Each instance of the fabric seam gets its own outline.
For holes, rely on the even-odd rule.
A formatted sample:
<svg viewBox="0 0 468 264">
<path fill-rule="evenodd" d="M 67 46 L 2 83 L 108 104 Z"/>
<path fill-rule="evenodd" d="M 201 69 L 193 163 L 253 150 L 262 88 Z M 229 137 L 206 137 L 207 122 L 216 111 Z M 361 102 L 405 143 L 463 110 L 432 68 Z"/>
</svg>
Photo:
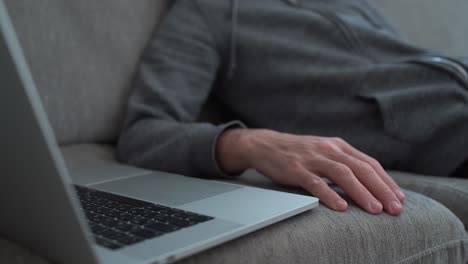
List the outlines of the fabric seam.
<svg viewBox="0 0 468 264">
<path fill-rule="evenodd" d="M 442 183 L 437 182 L 437 184 L 438 184 L 447 188 L 455 192 L 461 196 L 465 198 L 468 198 L 468 193 L 466 193 L 452 186 Z M 424 183 L 426 187 L 427 186 L 434 186 L 434 183 L 423 179 L 419 180 L 418 178 L 418 181 Z"/>
<path fill-rule="evenodd" d="M 415 259 L 432 253 L 441 248 L 453 245 L 454 244 L 461 242 L 468 242 L 468 239 L 459 239 L 453 241 L 442 243 L 444 244 L 437 245 L 437 246 L 426 249 L 423 251 L 411 256 L 407 257 L 406 258 L 394 263 L 395 264 L 402 264 L 408 261 L 411 261 Z"/>
</svg>

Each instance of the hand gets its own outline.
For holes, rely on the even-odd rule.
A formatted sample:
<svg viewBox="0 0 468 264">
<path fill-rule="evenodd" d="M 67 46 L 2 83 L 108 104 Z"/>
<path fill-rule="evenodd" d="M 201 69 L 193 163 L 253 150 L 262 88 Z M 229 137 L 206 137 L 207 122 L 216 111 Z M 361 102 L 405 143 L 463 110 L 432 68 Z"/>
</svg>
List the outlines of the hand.
<svg viewBox="0 0 468 264">
<path fill-rule="evenodd" d="M 280 184 L 301 187 L 320 199 L 327 206 L 338 211 L 345 211 L 349 204 L 330 188 L 323 178 L 328 178 L 342 189 L 362 208 L 369 213 L 378 214 L 384 210 L 392 215 L 400 215 L 403 209 L 402 203 L 405 197 L 399 187 L 376 160 L 359 151 L 341 139 L 312 136 L 299 136 L 267 130 L 232 129 L 226 131 L 220 136 L 216 149 L 217 159 L 222 169 L 229 173 L 233 173 L 252 168 Z"/>
</svg>

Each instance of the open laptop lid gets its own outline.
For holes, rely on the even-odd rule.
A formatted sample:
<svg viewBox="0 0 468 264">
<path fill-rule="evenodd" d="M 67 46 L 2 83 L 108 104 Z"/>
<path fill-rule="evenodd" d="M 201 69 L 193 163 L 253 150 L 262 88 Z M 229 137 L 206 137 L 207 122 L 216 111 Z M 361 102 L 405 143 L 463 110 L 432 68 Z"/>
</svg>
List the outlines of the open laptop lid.
<svg viewBox="0 0 468 264">
<path fill-rule="evenodd" d="M 80 221 L 78 208 L 71 202 L 75 197 L 67 172 L 45 112 L 41 104 L 34 82 L 15 33 L 4 2 L 0 0 L 0 120 L 1 124 L 0 135 L 0 160 L 2 176 L 0 178 L 0 234 L 19 242 L 32 249 L 56 261 L 63 263 L 96 263 L 96 258 L 84 230 L 84 222 Z"/>
</svg>

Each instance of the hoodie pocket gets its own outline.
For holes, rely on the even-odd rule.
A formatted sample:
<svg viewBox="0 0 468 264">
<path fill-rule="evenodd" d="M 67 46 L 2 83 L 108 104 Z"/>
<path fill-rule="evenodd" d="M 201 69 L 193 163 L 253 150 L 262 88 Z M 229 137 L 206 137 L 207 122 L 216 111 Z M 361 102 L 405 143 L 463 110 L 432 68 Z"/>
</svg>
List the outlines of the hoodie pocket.
<svg viewBox="0 0 468 264">
<path fill-rule="evenodd" d="M 378 66 L 368 72 L 361 82 L 361 90 L 357 93 L 357 97 L 377 106 L 383 129 L 391 136 L 402 141 L 417 143 L 426 141 L 436 134 L 439 129 L 446 127 L 451 123 L 456 121 L 454 117 L 461 111 L 466 111 L 468 104 L 468 92 L 457 82 L 448 75 L 437 70 L 422 65 L 400 64 Z"/>
</svg>

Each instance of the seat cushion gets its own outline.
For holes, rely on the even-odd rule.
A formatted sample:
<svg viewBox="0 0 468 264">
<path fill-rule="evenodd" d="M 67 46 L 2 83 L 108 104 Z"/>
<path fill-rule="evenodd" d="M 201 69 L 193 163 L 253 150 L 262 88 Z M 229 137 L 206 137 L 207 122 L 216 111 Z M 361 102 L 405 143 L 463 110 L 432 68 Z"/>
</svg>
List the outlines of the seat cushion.
<svg viewBox="0 0 468 264">
<path fill-rule="evenodd" d="M 466 263 L 468 259 L 468 239 L 462 223 L 451 211 L 437 201 L 411 191 L 406 191 L 407 197 L 404 213 L 399 217 L 394 217 L 384 214 L 373 216 L 352 205 L 347 213 L 339 213 L 322 206 L 264 229 L 199 254 L 181 263 L 308 263 L 312 260 L 316 263 Z M 62 149 L 69 168 L 75 171 L 84 171 L 114 164 L 114 149 L 110 146 L 88 145 L 67 146 Z M 248 171 L 235 182 L 265 188 L 300 193 L 304 191 L 297 189 L 277 186 L 254 171 Z"/>
<path fill-rule="evenodd" d="M 398 184 L 404 188 L 410 190 L 423 194 L 443 204 L 453 212 L 457 217 L 461 219 L 468 231 L 468 179 L 443 177 L 425 176 L 401 172 L 394 172 L 390 172 L 391 176 L 395 179 Z"/>
<path fill-rule="evenodd" d="M 437 202 L 418 194 L 408 191 L 407 195 L 406 210 L 400 217 L 393 217 L 385 214 L 374 216 L 367 214 L 352 205 L 347 213 L 339 213 L 321 206 L 310 211 L 281 222 L 181 261 L 182 264 L 225 263 L 345 263 L 349 264 L 384 263 L 402 264 L 407 263 L 436 264 L 440 263 L 465 264 L 468 259 L 468 240 L 461 224 L 450 211 Z M 44 264 L 49 262 L 16 244 L 0 238 L 0 263 Z"/>
</svg>

